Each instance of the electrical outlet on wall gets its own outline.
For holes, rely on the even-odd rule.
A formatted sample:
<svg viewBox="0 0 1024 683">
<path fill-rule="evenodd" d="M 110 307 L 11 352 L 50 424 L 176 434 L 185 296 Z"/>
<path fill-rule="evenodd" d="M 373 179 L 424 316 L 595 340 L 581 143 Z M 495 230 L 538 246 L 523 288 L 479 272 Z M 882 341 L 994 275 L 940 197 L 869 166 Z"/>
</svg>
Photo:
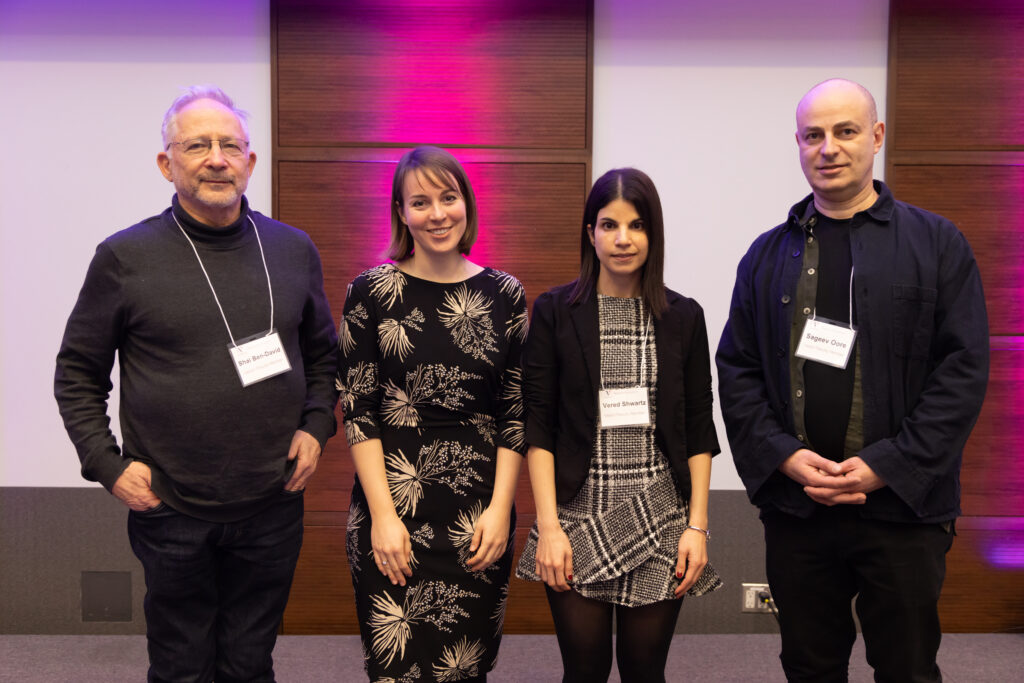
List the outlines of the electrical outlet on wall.
<svg viewBox="0 0 1024 683">
<path fill-rule="evenodd" d="M 741 611 L 755 613 L 771 613 L 772 600 L 769 585 L 765 583 L 742 583 L 742 600 Z"/>
</svg>

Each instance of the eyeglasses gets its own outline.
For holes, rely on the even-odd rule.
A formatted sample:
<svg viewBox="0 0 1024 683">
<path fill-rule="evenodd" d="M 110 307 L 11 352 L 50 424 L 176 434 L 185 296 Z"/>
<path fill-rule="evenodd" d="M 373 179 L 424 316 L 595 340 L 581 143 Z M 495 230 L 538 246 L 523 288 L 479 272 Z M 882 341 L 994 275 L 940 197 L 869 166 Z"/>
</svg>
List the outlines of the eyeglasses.
<svg viewBox="0 0 1024 683">
<path fill-rule="evenodd" d="M 241 158 L 246 155 L 249 141 L 240 139 L 230 138 L 213 139 L 203 138 L 192 138 L 178 142 L 170 142 L 165 149 L 169 149 L 171 145 L 180 145 L 184 155 L 196 158 L 204 157 L 210 153 L 214 142 L 218 143 L 221 151 L 226 157 Z"/>
</svg>

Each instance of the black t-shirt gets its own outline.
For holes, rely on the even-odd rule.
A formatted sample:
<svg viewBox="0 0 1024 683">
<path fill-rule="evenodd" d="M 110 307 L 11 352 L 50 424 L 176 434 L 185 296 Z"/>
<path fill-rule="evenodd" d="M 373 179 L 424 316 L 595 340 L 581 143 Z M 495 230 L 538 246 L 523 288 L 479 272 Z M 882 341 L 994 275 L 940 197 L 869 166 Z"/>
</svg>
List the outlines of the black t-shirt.
<svg viewBox="0 0 1024 683">
<path fill-rule="evenodd" d="M 804 374 L 806 397 L 805 422 L 809 443 L 814 450 L 824 457 L 838 461 L 843 459 L 845 439 L 852 402 L 856 348 L 856 344 L 845 369 L 838 368 L 809 360 L 804 363 Z M 835 220 L 819 214 L 813 232 L 818 241 L 819 257 L 816 297 L 816 316 L 844 324 L 849 323 L 851 314 L 851 282 L 852 258 L 850 244 L 851 219 Z M 856 325 L 856 310 L 853 314 Z"/>
</svg>

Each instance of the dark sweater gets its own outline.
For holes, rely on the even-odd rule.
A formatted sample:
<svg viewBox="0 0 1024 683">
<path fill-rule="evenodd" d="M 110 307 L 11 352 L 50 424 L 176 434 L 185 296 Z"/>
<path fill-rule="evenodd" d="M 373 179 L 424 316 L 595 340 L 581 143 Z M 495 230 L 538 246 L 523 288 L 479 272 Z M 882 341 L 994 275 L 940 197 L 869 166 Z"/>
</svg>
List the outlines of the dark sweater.
<svg viewBox="0 0 1024 683">
<path fill-rule="evenodd" d="M 177 511 L 212 521 L 233 521 L 252 515 L 280 493 L 295 464 L 285 457 L 297 428 L 312 434 L 322 445 L 334 432 L 336 333 L 324 291 L 319 255 L 307 234 L 249 210 L 244 200 L 240 220 L 227 228 L 213 229 L 194 221 L 180 207 L 175 196 L 173 211 L 196 245 L 236 340 L 267 331 L 270 326 L 270 297 L 251 216 L 259 229 L 274 295 L 274 323 L 293 370 L 243 388 L 230 357 L 228 332 L 194 253 L 168 210 L 108 238 L 98 247 L 69 321 L 57 360 L 55 393 L 67 430 L 79 453 L 84 478 L 102 483 L 109 490 L 130 462 L 138 460 L 152 467 L 154 493 Z M 124 453 L 120 451 L 109 429 L 107 401 L 115 350 L 120 364 L 120 416 Z"/>
</svg>

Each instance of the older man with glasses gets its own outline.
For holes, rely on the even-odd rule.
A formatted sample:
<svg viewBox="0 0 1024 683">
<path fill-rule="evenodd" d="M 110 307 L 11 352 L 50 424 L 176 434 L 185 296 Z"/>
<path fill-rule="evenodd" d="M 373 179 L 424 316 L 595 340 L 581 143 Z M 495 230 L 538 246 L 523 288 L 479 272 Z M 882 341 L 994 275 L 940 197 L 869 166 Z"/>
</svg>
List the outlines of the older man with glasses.
<svg viewBox="0 0 1024 683">
<path fill-rule="evenodd" d="M 251 210 L 244 193 L 255 163 L 244 114 L 218 87 L 199 86 L 187 89 L 165 113 L 158 167 L 176 189 L 170 208 L 106 239 L 99 245 L 68 323 L 57 359 L 55 395 L 87 480 L 97 481 L 127 506 L 130 545 L 144 567 L 147 589 L 145 604 L 151 681 L 274 681 L 272 653 L 302 542 L 303 489 L 316 468 L 324 443 L 334 432 L 336 333 L 324 291 L 319 254 L 306 234 Z M 120 363 L 122 445 L 109 430 L 108 402 L 115 351 Z"/>
</svg>

